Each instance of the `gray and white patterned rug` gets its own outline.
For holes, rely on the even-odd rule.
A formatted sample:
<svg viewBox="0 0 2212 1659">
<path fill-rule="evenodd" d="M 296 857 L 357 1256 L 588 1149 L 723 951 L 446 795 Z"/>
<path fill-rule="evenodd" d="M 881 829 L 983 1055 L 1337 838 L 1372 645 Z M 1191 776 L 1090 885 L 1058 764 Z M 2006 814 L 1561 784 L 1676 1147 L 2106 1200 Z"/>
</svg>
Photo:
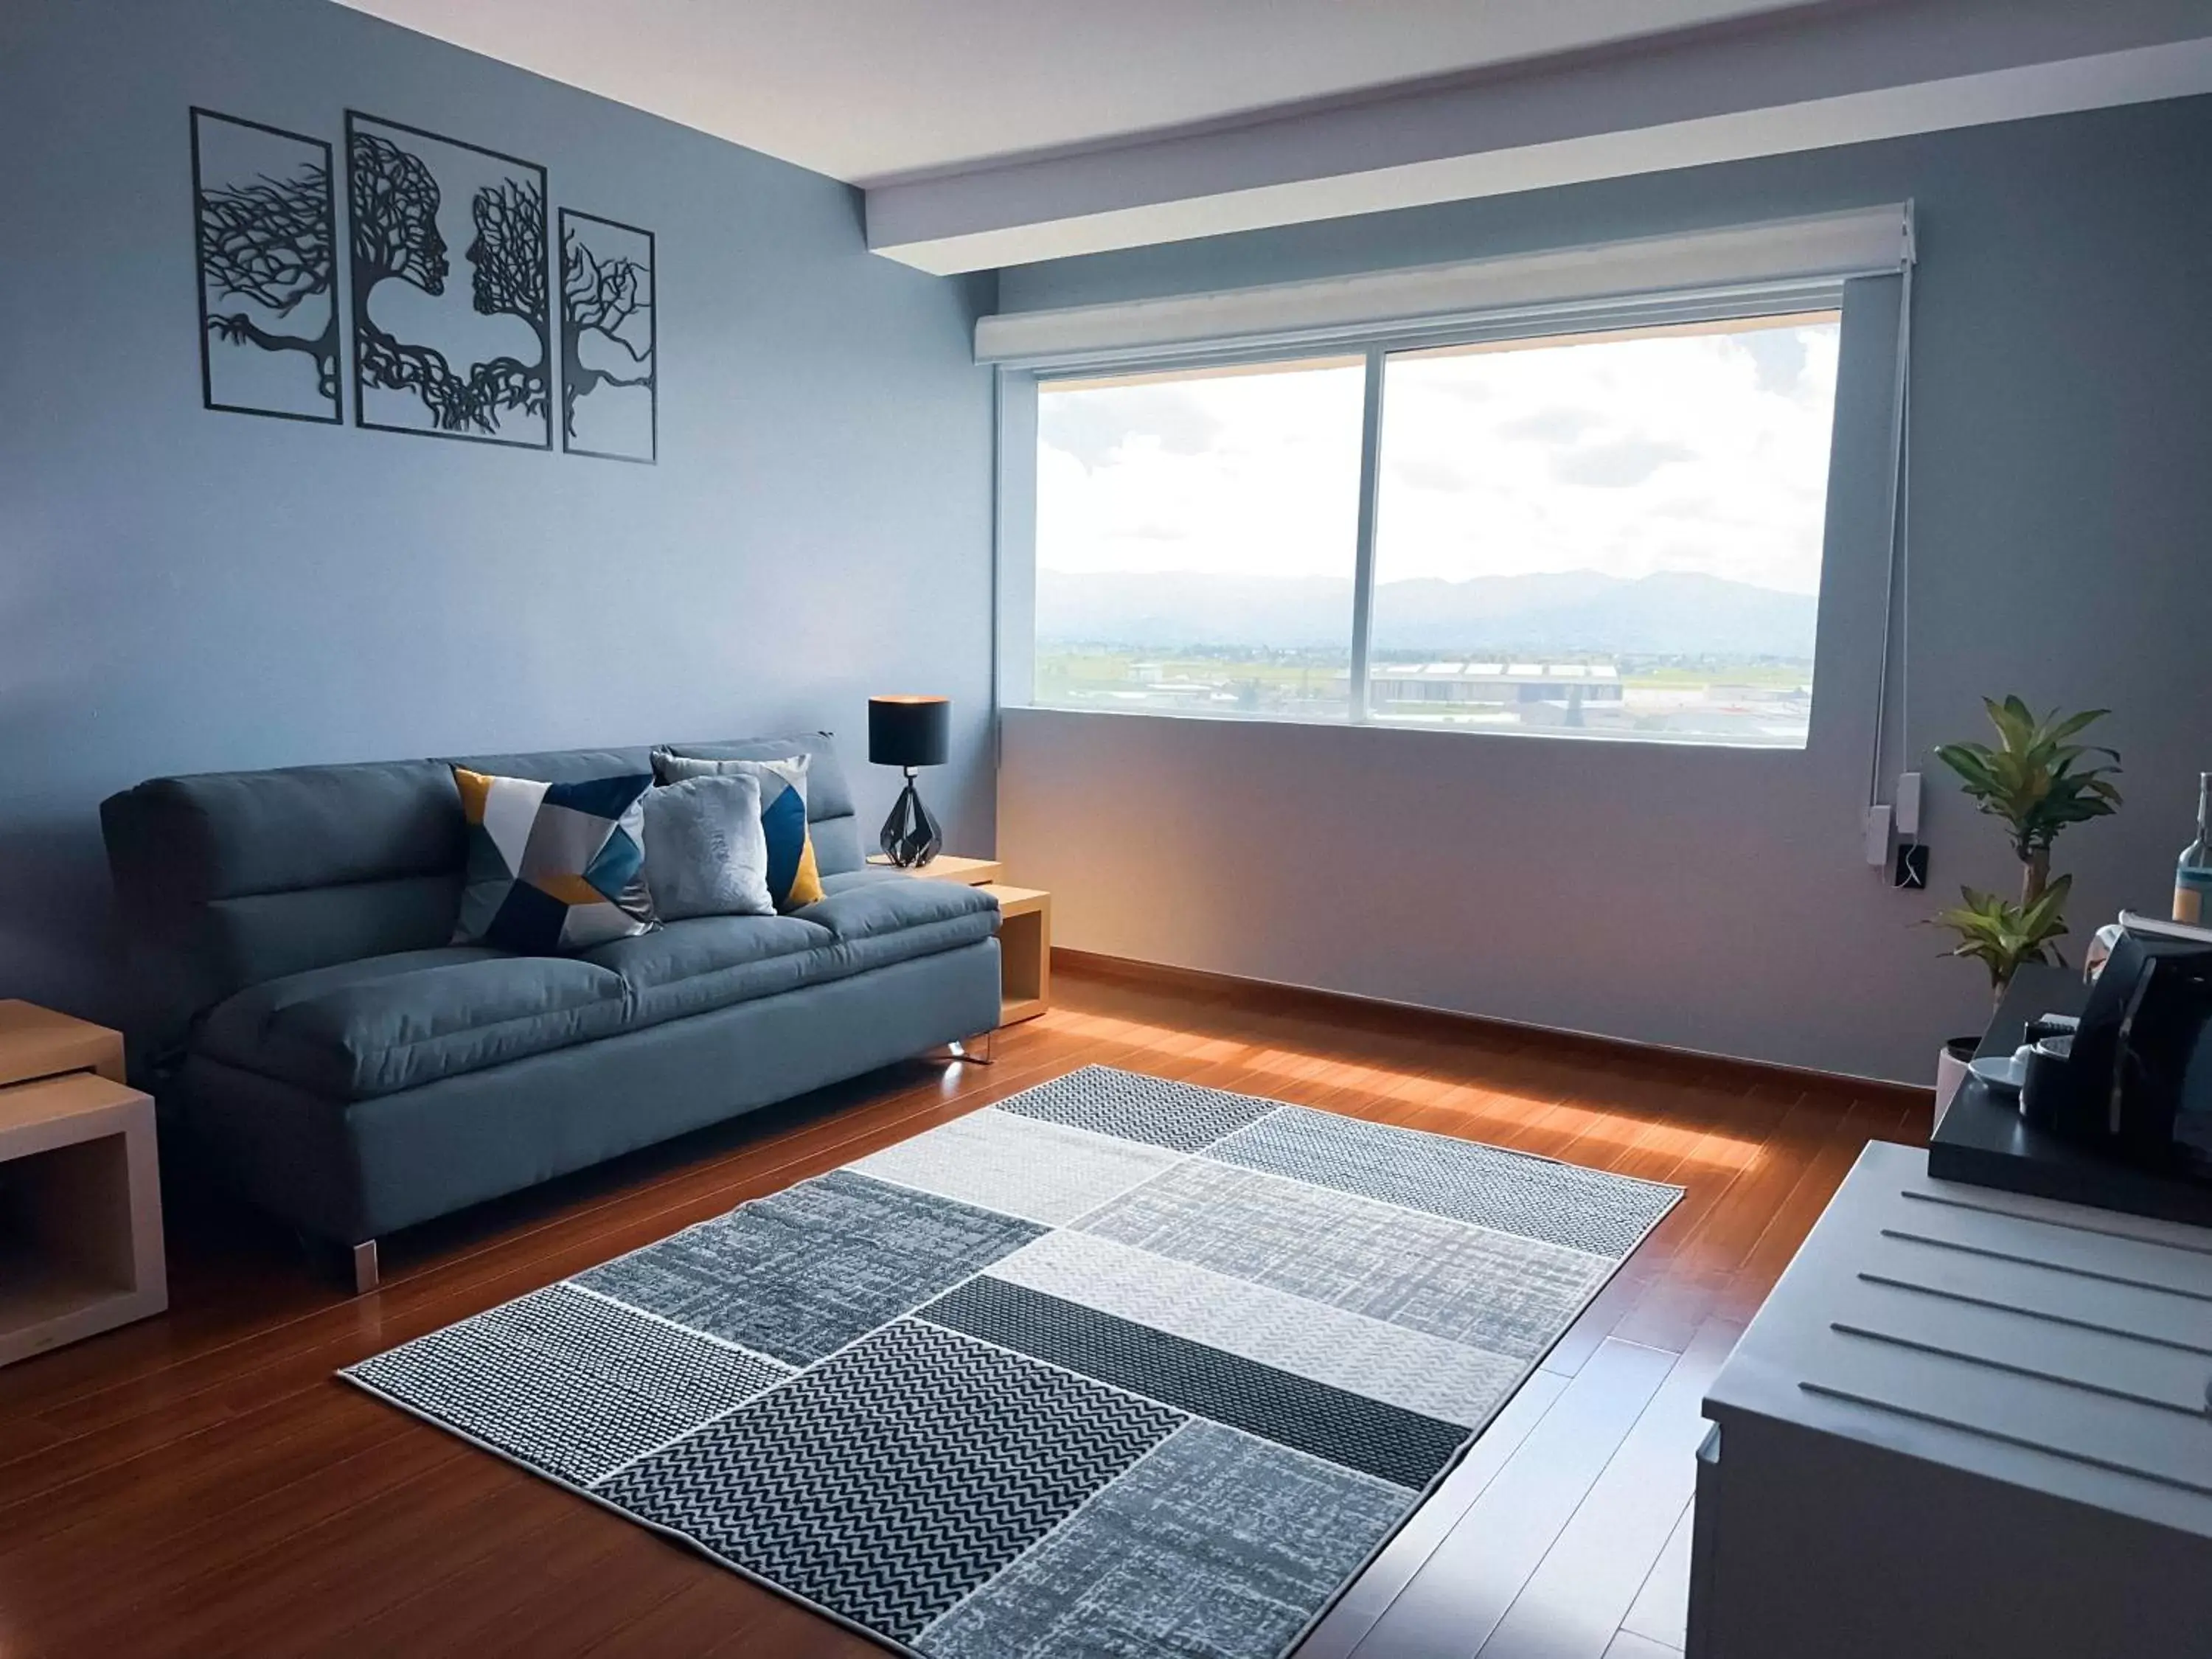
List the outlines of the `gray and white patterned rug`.
<svg viewBox="0 0 2212 1659">
<path fill-rule="evenodd" d="M 904 1652 L 937 1659 L 1121 1659 L 1158 1654 L 1270 1659 L 1288 1650 L 1378 1550 L 1680 1195 L 1680 1189 L 1433 1134 L 1093 1066 L 344 1370 L 350 1381 Z"/>
</svg>

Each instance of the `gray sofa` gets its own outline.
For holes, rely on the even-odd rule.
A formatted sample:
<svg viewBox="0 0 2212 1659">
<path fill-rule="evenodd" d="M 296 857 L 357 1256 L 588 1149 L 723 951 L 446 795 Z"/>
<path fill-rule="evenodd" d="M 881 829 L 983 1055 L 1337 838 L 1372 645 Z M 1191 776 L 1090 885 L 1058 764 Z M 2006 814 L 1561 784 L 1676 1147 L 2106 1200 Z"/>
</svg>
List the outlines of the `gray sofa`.
<svg viewBox="0 0 2212 1659">
<path fill-rule="evenodd" d="M 310 1235 L 354 1248 L 357 1282 L 373 1283 L 379 1236 L 994 1027 L 1000 998 L 996 904 L 981 890 L 866 866 L 848 785 L 826 734 L 813 735 L 683 747 L 710 758 L 811 757 L 808 811 L 827 897 L 788 915 L 688 920 L 568 957 L 528 957 L 451 943 L 464 863 L 465 825 L 446 762 L 422 760 L 163 778 L 118 794 L 102 804 L 103 832 L 145 1006 L 132 1038 L 167 1109 L 181 1112 L 195 1139 L 248 1197 Z M 555 781 L 649 770 L 647 750 L 472 757 L 471 769 Z"/>
</svg>

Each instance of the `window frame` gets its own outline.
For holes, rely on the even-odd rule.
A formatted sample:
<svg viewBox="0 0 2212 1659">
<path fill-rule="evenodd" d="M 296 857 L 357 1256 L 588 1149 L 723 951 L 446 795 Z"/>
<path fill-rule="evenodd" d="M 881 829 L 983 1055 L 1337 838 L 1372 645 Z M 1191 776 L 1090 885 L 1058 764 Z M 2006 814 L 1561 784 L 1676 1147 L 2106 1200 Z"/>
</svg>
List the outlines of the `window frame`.
<svg viewBox="0 0 2212 1659">
<path fill-rule="evenodd" d="M 994 588 L 994 646 L 999 707 L 1057 714 L 1433 732 L 1461 737 L 1561 738 L 1557 732 L 1377 720 L 1370 708 L 1373 613 L 1386 369 L 1392 355 L 1518 341 L 1535 342 L 1814 313 L 1844 321 L 1845 275 L 1782 283 L 1763 283 L 1566 306 L 1534 306 L 1472 318 L 1401 319 L 1365 328 L 1080 354 L 1048 365 L 997 364 L 998 503 Z M 1323 356 L 1363 357 L 1364 372 L 1347 709 L 1342 720 L 1285 714 L 1260 717 L 1158 708 L 1083 708 L 1035 702 L 1037 411 L 1039 392 L 1054 382 L 1268 363 L 1291 364 Z M 1563 739 L 1576 742 L 1645 742 L 1668 747 L 1802 754 L 1805 744 L 1738 743 L 1718 738 L 1662 739 L 1608 732 Z M 1825 573 L 1832 515 L 1824 510 L 1822 532 Z"/>
</svg>

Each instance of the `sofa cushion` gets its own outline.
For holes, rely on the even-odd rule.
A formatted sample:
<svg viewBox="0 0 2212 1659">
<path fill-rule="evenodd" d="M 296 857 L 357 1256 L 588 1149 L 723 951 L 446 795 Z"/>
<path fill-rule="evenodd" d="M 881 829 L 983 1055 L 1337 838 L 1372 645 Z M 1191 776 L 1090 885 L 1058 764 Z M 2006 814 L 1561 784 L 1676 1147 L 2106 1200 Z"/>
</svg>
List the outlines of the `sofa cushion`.
<svg viewBox="0 0 2212 1659">
<path fill-rule="evenodd" d="M 884 866 L 865 866 L 859 869 L 826 876 L 822 878 L 825 896 L 832 896 L 854 887 L 873 884 L 888 881 L 904 881 L 915 879 L 902 871 Z"/>
<path fill-rule="evenodd" d="M 801 755 L 808 759 L 807 809 L 811 840 L 822 876 L 860 869 L 864 865 L 853 796 L 830 734 L 818 732 L 731 742 L 667 744 L 660 746 L 668 754 L 698 760 L 781 760 Z"/>
<path fill-rule="evenodd" d="M 823 927 L 833 938 L 831 974 L 857 972 L 989 939 L 999 930 L 997 901 L 980 888 L 891 873 L 872 879 L 872 873 L 854 872 L 833 879 L 837 884 L 824 898 L 795 913 L 796 917 Z"/>
<path fill-rule="evenodd" d="M 133 1045 L 145 1056 L 183 1045 L 193 1022 L 231 994 L 283 975 L 448 943 L 454 926 L 467 830 L 446 758 L 157 779 L 113 796 L 101 805 L 101 822 L 137 981 Z M 678 746 L 681 752 L 713 759 L 809 755 L 809 833 L 823 875 L 863 865 L 849 787 L 828 735 L 817 732 Z M 650 770 L 647 749 L 642 747 L 451 757 L 469 770 L 552 783 Z"/>
<path fill-rule="evenodd" d="M 631 1000 L 630 1025 L 643 1025 L 718 1008 L 795 988 L 814 978 L 830 976 L 828 963 L 812 959 L 835 942 L 826 928 L 794 916 L 707 916 L 668 923 L 653 933 L 608 943 L 585 953 L 583 959 L 618 974 Z"/>
<path fill-rule="evenodd" d="M 778 760 L 700 759 L 656 749 L 652 757 L 654 779 L 664 787 L 711 776 L 749 776 L 757 781 L 760 805 L 760 820 L 766 845 L 766 884 L 775 908 L 787 913 L 823 897 L 817 858 L 811 836 L 808 801 L 810 757 L 803 753 Z"/>
<path fill-rule="evenodd" d="M 760 811 L 760 784 L 756 777 L 713 775 L 650 789 L 645 798 L 645 874 L 655 915 L 665 922 L 706 916 L 773 915 L 775 908 L 767 884 L 768 848 Z"/>
<path fill-rule="evenodd" d="M 201 1144 L 228 1176 L 254 1200 L 303 1229 L 344 1245 L 373 1237 L 921 1052 L 931 1045 L 988 1029 L 1000 1008 L 997 951 L 985 944 L 888 969 L 879 975 L 841 980 L 538 1055 L 372 1100 L 341 1103 L 197 1054 L 187 1060 L 181 1085 Z"/>
<path fill-rule="evenodd" d="M 653 933 L 609 943 L 585 953 L 583 958 L 621 975 L 633 1000 L 629 1025 L 641 1028 L 957 947 L 993 935 L 997 921 L 995 904 L 975 890 L 891 875 L 884 880 L 854 872 L 827 879 L 838 891 L 799 912 L 786 916 L 702 918 L 667 924 Z M 935 895 L 913 890 L 946 888 Z"/>
<path fill-rule="evenodd" d="M 859 872 L 830 878 L 836 890 L 793 916 L 697 918 L 599 945 L 574 957 L 514 956 L 477 945 L 413 951 L 322 968 L 253 986 L 219 1005 L 203 1024 L 193 1046 L 210 1059 L 343 1102 L 378 1097 L 512 1060 L 959 948 L 994 935 L 998 923 L 996 902 L 979 889 L 888 873 Z"/>
<path fill-rule="evenodd" d="M 211 1011 L 194 1040 L 194 1048 L 225 1063 L 289 1082 L 325 1097 L 349 1100 L 377 1096 L 612 1034 L 627 1023 L 629 989 L 619 973 L 578 958 L 515 956 L 480 946 L 451 946 L 362 959 L 276 979 L 238 993 Z"/>
<path fill-rule="evenodd" d="M 469 830 L 465 879 L 453 944 L 488 944 L 521 952 L 571 951 L 647 930 L 654 921 L 643 869 L 643 797 L 652 786 L 651 774 L 613 775 L 585 781 L 551 782 L 482 773 L 456 765 L 453 775 Z"/>
</svg>

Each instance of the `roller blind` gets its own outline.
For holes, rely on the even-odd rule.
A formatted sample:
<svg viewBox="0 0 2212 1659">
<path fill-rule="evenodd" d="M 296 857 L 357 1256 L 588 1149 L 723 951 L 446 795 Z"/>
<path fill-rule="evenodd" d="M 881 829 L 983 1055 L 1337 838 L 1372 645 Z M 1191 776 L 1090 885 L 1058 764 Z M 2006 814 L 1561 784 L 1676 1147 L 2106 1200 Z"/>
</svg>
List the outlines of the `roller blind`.
<svg viewBox="0 0 2212 1659">
<path fill-rule="evenodd" d="M 978 319 L 974 349 L 978 362 L 1030 369 L 1080 368 L 1168 358 L 1188 362 L 1273 350 L 1583 330 L 1643 322 L 1778 313 L 1835 305 L 1847 279 L 1899 272 L 1914 258 L 1910 203 L 1781 221 L 1318 280 L 1099 305 L 993 314 Z"/>
</svg>

